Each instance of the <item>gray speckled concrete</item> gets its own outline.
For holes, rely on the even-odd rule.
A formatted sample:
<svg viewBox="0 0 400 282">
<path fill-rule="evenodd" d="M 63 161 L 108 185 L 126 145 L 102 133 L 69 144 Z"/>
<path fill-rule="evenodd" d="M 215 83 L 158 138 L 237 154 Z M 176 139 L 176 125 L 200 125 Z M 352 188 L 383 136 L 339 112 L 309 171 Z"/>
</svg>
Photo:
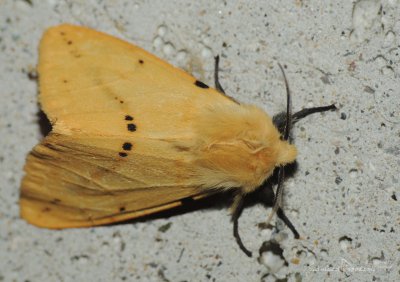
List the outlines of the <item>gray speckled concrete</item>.
<svg viewBox="0 0 400 282">
<path fill-rule="evenodd" d="M 326 1 L 285 0 L 281 1 L 160 1 L 86 1 L 9 1 L 0 1 L 0 184 L 0 281 L 272 281 L 277 278 L 286 278 L 290 281 L 399 281 L 400 213 L 399 167 L 400 163 L 400 112 L 399 51 L 400 29 L 399 0 Z M 86 25 L 128 40 L 193 73 L 207 83 L 212 84 L 213 55 L 222 54 L 221 79 L 228 93 L 241 101 L 257 104 L 272 114 L 285 108 L 284 89 L 277 62 L 287 65 L 287 73 L 292 90 L 294 111 L 306 106 L 336 103 L 340 111 L 307 118 L 297 124 L 294 133 L 299 152 L 297 173 L 286 182 L 285 210 L 302 235 L 302 240 L 295 240 L 289 230 L 278 222 L 278 230 L 260 230 L 256 225 L 264 221 L 270 211 L 259 204 L 246 209 L 241 218 L 241 231 L 244 241 L 257 257 L 249 259 L 238 248 L 233 238 L 228 210 L 223 206 L 199 209 L 170 217 L 163 216 L 130 224 L 94 228 L 51 231 L 30 226 L 19 218 L 18 197 L 25 156 L 41 137 L 38 121 L 37 84 L 26 75 L 36 65 L 38 44 L 44 29 L 63 22 Z M 283 251 L 283 258 L 261 246 L 272 238 Z"/>
</svg>

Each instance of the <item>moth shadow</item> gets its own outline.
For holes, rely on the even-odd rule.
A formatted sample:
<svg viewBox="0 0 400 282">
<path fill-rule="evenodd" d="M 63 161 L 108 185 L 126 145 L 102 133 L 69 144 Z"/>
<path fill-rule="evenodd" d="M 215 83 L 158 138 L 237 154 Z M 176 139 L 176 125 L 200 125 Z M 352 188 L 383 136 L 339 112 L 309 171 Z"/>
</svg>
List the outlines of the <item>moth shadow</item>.
<svg viewBox="0 0 400 282">
<path fill-rule="evenodd" d="M 222 193 L 217 193 L 198 200 L 188 199 L 183 200 L 183 205 L 179 206 L 166 210 L 144 216 L 139 218 L 131 219 L 110 225 L 118 225 L 133 224 L 133 223 L 150 221 L 158 219 L 165 219 L 189 213 L 200 210 L 219 210 L 228 208 L 232 198 L 232 192 L 224 192 Z"/>
<path fill-rule="evenodd" d="M 43 111 L 39 111 L 37 114 L 38 124 L 39 122 L 40 131 L 43 136 L 44 137 L 48 135 L 51 131 L 52 130 L 52 126 L 49 120 L 46 115 Z"/>
<path fill-rule="evenodd" d="M 273 188 L 275 186 L 278 184 L 278 173 L 280 169 L 276 168 L 273 173 L 271 177 L 266 180 L 257 190 L 247 196 L 244 204 L 244 208 L 253 206 L 257 204 L 262 204 L 266 208 L 273 207 L 274 203 L 275 195 Z M 284 167 L 285 179 L 292 178 L 298 169 L 298 164 L 296 160 L 295 162 L 289 164 Z"/>
</svg>

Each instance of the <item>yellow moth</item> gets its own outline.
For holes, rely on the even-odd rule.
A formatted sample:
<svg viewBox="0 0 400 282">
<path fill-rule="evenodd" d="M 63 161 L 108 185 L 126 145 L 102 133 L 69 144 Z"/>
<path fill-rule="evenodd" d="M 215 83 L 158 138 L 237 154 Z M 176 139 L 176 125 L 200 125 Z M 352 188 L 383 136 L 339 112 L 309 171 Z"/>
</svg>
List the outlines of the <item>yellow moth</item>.
<svg viewBox="0 0 400 282">
<path fill-rule="evenodd" d="M 181 205 L 186 199 L 198 199 L 219 191 L 236 190 L 236 195 L 233 204 L 236 237 L 242 249 L 248 252 L 243 246 L 237 233 L 237 218 L 243 203 L 243 197 L 257 189 L 276 169 L 294 161 L 297 153 L 295 146 L 288 142 L 288 130 L 293 121 L 310 113 L 332 109 L 334 106 L 307 109 L 293 115 L 288 113 L 274 122 L 264 111 L 253 105 L 242 104 L 226 96 L 218 80 L 218 60 L 216 60 L 216 90 L 197 80 L 192 76 L 137 47 L 121 40 L 88 28 L 64 24 L 48 29 L 41 40 L 38 66 L 40 93 L 40 104 L 52 124 L 52 131 L 29 154 L 25 168 L 26 174 L 22 182 L 20 202 L 21 216 L 30 223 L 41 227 L 57 229 L 101 225 L 139 217 Z M 275 210 L 280 211 L 277 194 Z"/>
</svg>

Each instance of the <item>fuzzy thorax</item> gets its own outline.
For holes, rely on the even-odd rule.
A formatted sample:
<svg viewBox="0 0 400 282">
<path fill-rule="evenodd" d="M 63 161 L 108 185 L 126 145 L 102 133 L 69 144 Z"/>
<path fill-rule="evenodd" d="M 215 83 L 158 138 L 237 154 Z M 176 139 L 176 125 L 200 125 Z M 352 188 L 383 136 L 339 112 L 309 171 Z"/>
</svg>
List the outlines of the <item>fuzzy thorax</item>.
<svg viewBox="0 0 400 282">
<path fill-rule="evenodd" d="M 198 141 L 196 145 L 196 163 L 200 168 L 200 176 L 204 186 L 219 189 L 241 188 L 243 193 L 250 193 L 262 184 L 272 173 L 275 167 L 293 162 L 298 154 L 295 146 L 290 144 L 286 141 L 281 140 L 280 134 L 273 124 L 271 118 L 261 109 L 252 105 L 240 105 L 234 104 L 228 106 L 226 104 L 205 109 L 195 125 L 196 136 Z"/>
</svg>

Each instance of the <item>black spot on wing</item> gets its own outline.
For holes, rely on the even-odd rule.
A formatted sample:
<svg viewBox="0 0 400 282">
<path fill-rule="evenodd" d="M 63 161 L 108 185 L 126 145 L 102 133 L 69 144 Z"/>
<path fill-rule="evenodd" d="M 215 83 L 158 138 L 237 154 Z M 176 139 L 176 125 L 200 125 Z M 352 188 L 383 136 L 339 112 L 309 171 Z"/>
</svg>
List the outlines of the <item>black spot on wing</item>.
<svg viewBox="0 0 400 282">
<path fill-rule="evenodd" d="M 142 64 L 144 64 L 144 61 L 141 59 L 139 59 L 139 63 Z"/>
<path fill-rule="evenodd" d="M 65 43 L 71 47 L 68 47 L 72 49 L 70 49 L 70 53 L 73 57 L 77 58 L 80 58 L 82 55 L 77 49 L 72 46 L 73 45 L 73 41 L 69 39 L 68 38 L 64 32 L 60 32 L 60 35 L 64 38 L 62 38 Z"/>
<path fill-rule="evenodd" d="M 196 80 L 194 84 L 198 87 L 205 89 L 209 88 L 209 86 L 202 82 L 198 80 Z"/>
<path fill-rule="evenodd" d="M 134 120 L 133 119 L 133 117 L 129 115 L 125 115 L 125 120 L 130 121 Z"/>
<path fill-rule="evenodd" d="M 128 151 L 130 151 L 132 148 L 132 143 L 128 142 L 125 142 L 122 146 L 123 150 Z"/>
<path fill-rule="evenodd" d="M 127 127 L 128 131 L 134 132 L 135 130 L 136 132 L 136 128 L 137 129 L 135 124 L 131 123 L 130 123 L 126 125 L 128 126 Z"/>
<path fill-rule="evenodd" d="M 121 105 L 122 104 L 125 102 L 117 97 L 114 97 L 114 100 L 118 101 Z"/>
<path fill-rule="evenodd" d="M 123 152 L 119 152 L 119 156 L 122 157 L 126 157 L 129 155 L 127 153 Z"/>
<path fill-rule="evenodd" d="M 123 212 L 127 209 L 123 206 L 119 208 L 119 212 Z"/>
</svg>

